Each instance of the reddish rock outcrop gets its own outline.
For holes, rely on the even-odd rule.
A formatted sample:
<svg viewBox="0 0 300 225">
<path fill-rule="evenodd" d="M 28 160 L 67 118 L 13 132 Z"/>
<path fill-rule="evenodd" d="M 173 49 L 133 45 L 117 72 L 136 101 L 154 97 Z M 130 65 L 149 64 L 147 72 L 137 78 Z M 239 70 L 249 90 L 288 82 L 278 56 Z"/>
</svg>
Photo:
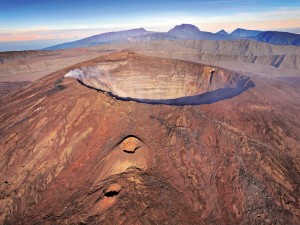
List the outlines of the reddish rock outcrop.
<svg viewBox="0 0 300 225">
<path fill-rule="evenodd" d="M 28 87 L 1 99 L 0 110 L 0 222 L 6 224 L 267 224 L 300 224 L 299 190 L 300 146 L 300 105 L 299 83 L 285 80 L 250 77 L 255 86 L 233 96 L 208 104 L 179 105 L 149 104 L 118 100 L 100 91 L 86 87 L 75 79 L 64 77 L 69 71 L 95 64 L 117 62 L 133 56 L 126 53 L 119 53 L 94 59 L 56 72 L 33 83 Z M 193 69 L 201 65 L 177 61 L 181 72 L 180 64 Z M 164 60 L 149 57 L 150 61 L 158 65 Z M 218 68 L 213 68 L 226 74 L 236 73 Z M 141 63 L 142 68 L 144 56 L 134 55 Z"/>
</svg>

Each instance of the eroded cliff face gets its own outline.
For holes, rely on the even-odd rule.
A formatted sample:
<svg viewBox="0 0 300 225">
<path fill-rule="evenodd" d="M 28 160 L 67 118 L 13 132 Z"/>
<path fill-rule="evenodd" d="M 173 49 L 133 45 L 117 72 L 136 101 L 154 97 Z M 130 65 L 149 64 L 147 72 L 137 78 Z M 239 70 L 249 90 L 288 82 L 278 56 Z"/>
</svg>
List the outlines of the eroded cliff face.
<svg viewBox="0 0 300 225">
<path fill-rule="evenodd" d="M 202 104 L 181 106 L 160 104 L 160 105 L 118 100 L 103 92 L 88 88 L 77 81 L 64 75 L 73 70 L 106 62 L 109 66 L 112 61 L 121 62 L 129 56 L 125 52 L 102 57 L 61 70 L 35 82 L 30 86 L 1 100 L 0 111 L 0 166 L 1 176 L 0 221 L 5 224 L 207 224 L 300 224 L 299 191 L 300 114 L 299 83 L 286 80 L 269 79 L 258 77 L 251 78 L 255 86 L 244 91 L 238 95 L 210 104 Z M 184 68 L 177 68 L 183 71 L 188 62 L 179 62 Z M 160 62 L 161 58 L 151 59 Z M 194 63 L 190 68 L 197 67 Z"/>
<path fill-rule="evenodd" d="M 128 50 L 148 55 L 198 62 L 206 64 L 211 64 L 233 70 L 233 64 L 237 64 L 234 70 L 239 71 L 255 72 L 257 73 L 262 71 L 256 67 L 264 66 L 262 75 L 278 76 L 278 69 L 280 69 L 280 76 L 300 76 L 299 70 L 300 66 L 300 47 L 294 46 L 283 46 L 273 45 L 246 40 L 227 41 L 189 40 L 165 40 L 163 41 L 154 41 L 100 45 L 88 48 L 50 51 L 38 51 L 8 52 L 0 53 L 0 82 L 27 81 L 33 81 L 46 75 L 69 66 L 106 54 L 118 51 Z M 269 73 L 273 71 L 275 75 Z"/>
<path fill-rule="evenodd" d="M 204 98 L 203 94 L 212 94 L 216 98 L 223 93 L 217 92 L 235 92 L 239 94 L 251 87 L 255 86 L 253 82 L 249 81 L 249 78 L 235 72 L 211 66 L 188 62 L 167 59 L 142 56 L 131 52 L 116 53 L 114 56 L 118 55 L 118 58 L 108 59 L 87 64 L 89 66 L 79 67 L 70 71 L 64 76 L 74 78 L 84 85 L 88 87 L 108 93 L 113 96 L 125 100 L 132 100 L 149 103 L 180 104 L 184 105 L 191 104 L 197 104 L 197 99 Z"/>
<path fill-rule="evenodd" d="M 151 41 L 146 44 L 143 42 L 121 44 L 101 45 L 93 47 L 93 49 L 103 50 L 116 49 L 122 50 L 123 49 L 128 49 L 140 52 L 149 55 L 178 59 L 200 62 L 205 62 L 209 61 L 216 62 L 220 61 L 225 62 L 237 62 L 248 63 L 258 65 L 267 65 L 275 68 L 288 69 L 294 69 L 299 70 L 300 66 L 300 47 L 296 46 L 282 46 L 256 42 L 257 41 L 241 40 L 232 41 L 198 40 L 165 40 L 163 41 Z"/>
</svg>

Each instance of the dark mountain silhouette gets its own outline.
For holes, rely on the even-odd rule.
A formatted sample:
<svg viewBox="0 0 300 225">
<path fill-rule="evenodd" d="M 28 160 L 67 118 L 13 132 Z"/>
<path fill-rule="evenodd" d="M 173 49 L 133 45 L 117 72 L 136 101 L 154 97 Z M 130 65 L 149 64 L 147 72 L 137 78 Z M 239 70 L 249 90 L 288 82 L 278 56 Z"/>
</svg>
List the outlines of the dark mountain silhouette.
<svg viewBox="0 0 300 225">
<path fill-rule="evenodd" d="M 255 40 L 272 44 L 283 45 L 295 45 L 300 46 L 300 35 L 298 34 L 291 33 L 287 32 L 271 31 L 266 31 L 268 32 L 263 32 L 254 37 Z"/>
<path fill-rule="evenodd" d="M 219 31 L 214 34 L 226 35 L 228 35 L 230 34 L 223 29 Z"/>
<path fill-rule="evenodd" d="M 71 48 L 88 47 L 104 43 L 116 42 L 122 40 L 126 40 L 131 37 L 146 35 L 152 33 L 152 32 L 147 31 L 143 28 L 137 28 L 139 29 L 134 29 L 121 31 L 104 33 L 102 34 L 96 35 L 82 39 L 75 41 L 53 46 L 46 48 L 46 50 L 65 49 Z"/>
<path fill-rule="evenodd" d="M 172 29 L 167 32 L 154 32 L 148 31 L 143 28 L 122 31 L 105 33 L 89 37 L 79 40 L 71 42 L 53 46 L 43 49 L 46 50 L 51 50 L 62 49 L 75 48 L 88 47 L 101 44 L 114 43 L 126 42 L 141 41 L 164 40 L 186 39 L 199 40 L 227 40 L 238 39 L 237 37 L 229 36 L 231 35 L 215 34 L 208 32 L 200 31 L 196 26 L 189 24 L 182 24 L 176 26 Z"/>
<path fill-rule="evenodd" d="M 176 26 L 167 32 L 169 33 L 167 34 L 180 38 L 188 39 L 192 37 L 196 38 L 202 33 L 199 29 L 199 28 L 193 25 L 189 24 L 181 24 Z"/>
<path fill-rule="evenodd" d="M 200 31 L 196 26 L 189 24 L 182 24 L 176 26 L 167 32 L 171 35 L 174 36 L 179 39 L 185 39 L 204 40 L 229 40 L 238 39 L 235 37 L 222 34 L 215 34 L 210 32 Z"/>
<path fill-rule="evenodd" d="M 143 28 L 112 32 L 105 33 L 89 37 L 75 41 L 52 46 L 42 50 L 51 50 L 75 48 L 89 47 L 102 44 L 117 43 L 123 43 L 145 41 L 172 40 L 239 40 L 243 39 L 254 40 L 268 43 L 272 44 L 287 45 L 300 45 L 300 35 L 285 32 L 281 32 L 269 31 L 265 32 L 256 30 L 248 30 L 239 28 L 235 30 L 230 34 L 229 34 L 223 29 L 216 33 L 202 31 L 197 27 L 191 24 L 182 24 L 174 27 L 167 32 L 156 32 L 148 31 Z"/>
<path fill-rule="evenodd" d="M 231 33 L 231 35 L 241 37 L 250 37 L 255 36 L 263 32 L 263 31 L 254 30 L 250 30 L 239 28 L 235 30 Z"/>
</svg>

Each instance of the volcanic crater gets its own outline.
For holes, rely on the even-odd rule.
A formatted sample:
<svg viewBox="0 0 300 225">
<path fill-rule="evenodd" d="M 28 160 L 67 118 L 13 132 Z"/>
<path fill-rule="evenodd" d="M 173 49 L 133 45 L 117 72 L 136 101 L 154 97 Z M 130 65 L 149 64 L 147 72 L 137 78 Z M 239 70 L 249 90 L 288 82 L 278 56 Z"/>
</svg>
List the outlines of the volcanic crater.
<svg viewBox="0 0 300 225">
<path fill-rule="evenodd" d="M 194 105 L 211 103 L 237 96 L 251 87 L 255 87 L 254 83 L 247 76 L 228 70 L 221 68 L 191 62 L 175 60 L 144 56 L 129 52 L 120 52 L 111 59 L 107 59 L 104 61 L 94 61 L 87 65 L 70 70 L 64 77 L 74 77 L 83 85 L 107 93 L 115 98 L 122 100 L 131 100 L 139 102 L 154 104 L 185 105 Z"/>
<path fill-rule="evenodd" d="M 298 78 L 281 79 L 240 74 L 226 69 L 190 62 L 146 56 L 128 52 L 119 52 L 94 58 L 52 73 L 1 99 L 0 114 L 0 224 L 153 224 L 300 224 L 299 190 L 300 114 L 300 98 Z M 134 101 L 146 102 L 152 104 L 141 104 Z M 181 107 L 184 104 L 196 104 Z"/>
</svg>

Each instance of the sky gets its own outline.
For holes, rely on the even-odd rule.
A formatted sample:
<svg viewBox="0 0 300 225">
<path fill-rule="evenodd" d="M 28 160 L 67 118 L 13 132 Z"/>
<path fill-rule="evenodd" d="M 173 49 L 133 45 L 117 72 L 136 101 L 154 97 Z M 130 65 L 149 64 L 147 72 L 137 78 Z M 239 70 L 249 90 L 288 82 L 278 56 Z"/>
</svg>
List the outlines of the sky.
<svg viewBox="0 0 300 225">
<path fill-rule="evenodd" d="M 230 32 L 237 28 L 241 28 L 261 30 L 276 30 L 300 33 L 300 0 L 207 0 L 209 1 L 201 0 L 0 0 L 0 48 L 4 46 L 13 46 L 12 42 L 24 43 L 28 42 L 32 44 L 36 42 L 40 43 L 57 42 L 64 42 L 78 39 L 105 32 L 144 27 L 146 30 L 159 31 L 167 31 L 176 25 L 184 23 L 188 23 L 196 25 L 200 30 L 214 32 L 223 29 Z"/>
</svg>

